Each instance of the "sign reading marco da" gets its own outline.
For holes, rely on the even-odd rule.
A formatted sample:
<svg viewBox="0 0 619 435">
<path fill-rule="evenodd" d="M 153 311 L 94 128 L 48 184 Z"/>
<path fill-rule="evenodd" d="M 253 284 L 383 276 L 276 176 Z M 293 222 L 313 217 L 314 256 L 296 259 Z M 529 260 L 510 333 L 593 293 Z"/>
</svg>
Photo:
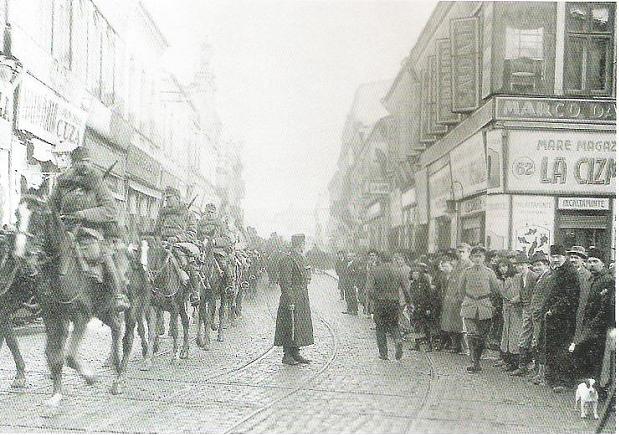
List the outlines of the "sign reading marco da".
<svg viewBox="0 0 619 435">
<path fill-rule="evenodd" d="M 612 100 L 561 99 L 553 98 L 500 97 L 495 98 L 495 120 L 512 120 L 535 121 L 594 123 L 605 123 L 614 124 L 616 120 L 616 102 Z"/>
</svg>

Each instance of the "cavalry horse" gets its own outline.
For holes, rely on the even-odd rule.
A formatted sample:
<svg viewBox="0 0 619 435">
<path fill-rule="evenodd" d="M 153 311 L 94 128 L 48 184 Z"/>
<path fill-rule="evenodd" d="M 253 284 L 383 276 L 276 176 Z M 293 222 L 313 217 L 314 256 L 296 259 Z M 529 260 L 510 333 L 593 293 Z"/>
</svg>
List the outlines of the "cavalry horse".
<svg viewBox="0 0 619 435">
<path fill-rule="evenodd" d="M 99 283 L 84 273 L 75 257 L 76 248 L 74 242 L 65 228 L 58 212 L 38 197 L 24 194 L 18 206 L 18 227 L 15 237 L 14 256 L 27 262 L 43 256 L 44 260 L 37 263 L 39 271 L 36 283 L 36 290 L 42 310 L 47 336 L 45 352 L 53 384 L 52 397 L 46 401 L 46 405 L 54 409 L 62 402 L 62 373 L 64 364 L 76 370 L 90 386 L 97 380 L 93 371 L 86 366 L 79 355 L 80 346 L 89 321 L 95 316 L 110 328 L 112 339 L 112 363 L 116 373 L 111 386 L 111 394 L 117 394 L 121 392 L 132 340 L 128 338 L 127 334 L 133 335 L 133 329 L 126 328 L 122 349 L 123 353 L 122 361 L 119 352 L 123 318 L 114 309 L 113 295 L 104 283 Z M 73 323 L 73 329 L 69 338 L 69 323 Z M 65 345 L 68 338 L 68 346 L 65 353 Z"/>
<path fill-rule="evenodd" d="M 173 349 L 171 363 L 176 364 L 179 359 L 187 359 L 189 352 L 189 318 L 185 304 L 189 297 L 190 291 L 189 286 L 183 284 L 179 265 L 173 252 L 174 246 L 166 242 L 151 237 L 149 238 L 147 259 L 148 265 L 148 277 L 150 288 L 152 292 L 150 303 L 145 310 L 146 320 L 148 327 L 148 344 L 146 354 L 146 364 L 141 367 L 142 370 L 151 370 L 154 362 L 154 354 L 158 349 L 158 342 L 159 338 L 156 329 L 158 313 L 165 311 L 169 312 L 171 319 L 170 324 L 173 341 Z M 178 337 L 178 319 L 180 315 L 183 331 L 183 344 L 179 354 Z"/>
<path fill-rule="evenodd" d="M 16 374 L 11 385 L 12 388 L 22 388 L 26 386 L 25 365 L 13 328 L 13 316 L 15 312 L 31 299 L 34 294 L 34 269 L 31 268 L 31 264 L 20 264 L 13 254 L 14 234 L 7 234 L 0 237 L 0 349 L 5 340 L 12 354 L 16 368 Z"/>
</svg>

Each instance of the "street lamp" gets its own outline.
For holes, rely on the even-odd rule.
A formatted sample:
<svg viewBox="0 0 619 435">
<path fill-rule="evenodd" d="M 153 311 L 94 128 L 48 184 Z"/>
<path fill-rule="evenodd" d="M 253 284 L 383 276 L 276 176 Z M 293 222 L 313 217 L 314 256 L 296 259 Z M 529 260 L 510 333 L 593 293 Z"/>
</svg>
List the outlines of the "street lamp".
<svg viewBox="0 0 619 435">
<path fill-rule="evenodd" d="M 453 181 L 451 184 L 451 199 L 447 200 L 446 201 L 447 213 L 452 214 L 456 213 L 457 209 L 456 206 L 456 202 L 455 195 L 453 187 L 457 184 L 460 186 L 462 197 L 464 196 L 464 192 L 463 185 L 458 181 Z"/>
</svg>

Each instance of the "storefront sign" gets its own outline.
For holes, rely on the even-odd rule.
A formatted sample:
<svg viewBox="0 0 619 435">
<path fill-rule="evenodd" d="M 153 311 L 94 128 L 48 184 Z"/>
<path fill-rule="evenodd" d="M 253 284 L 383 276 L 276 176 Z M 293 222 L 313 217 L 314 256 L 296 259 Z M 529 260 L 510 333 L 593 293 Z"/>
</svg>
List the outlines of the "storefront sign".
<svg viewBox="0 0 619 435">
<path fill-rule="evenodd" d="M 429 176 L 430 217 L 433 218 L 447 214 L 447 200 L 452 198 L 452 190 L 451 173 L 449 165 L 445 165 L 436 172 Z"/>
<path fill-rule="evenodd" d="M 437 69 L 436 56 L 428 56 L 429 85 L 429 97 L 430 101 L 429 112 L 429 132 L 434 135 L 438 135 L 446 133 L 448 130 L 448 126 L 437 123 L 438 113 L 438 107 L 439 103 L 438 98 L 438 84 L 439 78 Z"/>
<path fill-rule="evenodd" d="M 609 198 L 588 198 L 566 197 L 560 197 L 558 201 L 558 209 L 567 210 L 610 210 L 610 202 Z"/>
<path fill-rule="evenodd" d="M 50 89 L 32 77 L 26 75 L 21 83 L 20 88 L 17 116 L 17 129 L 27 131 L 44 140 L 55 145 L 61 143 L 70 148 L 82 145 L 86 119 L 86 112 L 64 101 Z"/>
<path fill-rule="evenodd" d="M 482 195 L 480 196 L 463 201 L 460 204 L 460 212 L 461 216 L 463 216 L 485 211 L 486 203 L 486 195 Z"/>
<path fill-rule="evenodd" d="M 452 71 L 451 52 L 451 45 L 448 38 L 444 38 L 436 40 L 436 45 L 437 73 L 438 77 L 436 81 L 437 107 L 437 122 L 446 124 L 457 123 L 460 119 L 460 115 L 456 113 L 452 112 L 452 84 L 451 75 Z"/>
<path fill-rule="evenodd" d="M 486 159 L 482 132 L 478 133 L 466 140 L 456 148 L 450 152 L 450 161 L 453 175 L 454 193 L 454 199 L 458 199 L 464 197 L 486 190 L 487 186 L 487 174 Z"/>
<path fill-rule="evenodd" d="M 488 249 L 508 249 L 509 239 L 509 195 L 487 195 L 485 208 L 486 212 L 486 245 Z"/>
<path fill-rule="evenodd" d="M 130 175 L 148 183 L 150 186 L 157 187 L 159 186 L 160 172 L 161 171 L 160 164 L 149 155 L 143 151 L 132 145 L 128 150 L 127 159 L 127 171 Z"/>
<path fill-rule="evenodd" d="M 388 195 L 391 190 L 389 182 L 369 181 L 367 189 L 367 193 L 371 195 Z"/>
<path fill-rule="evenodd" d="M 495 119 L 500 120 L 517 120 L 563 122 L 589 122 L 615 124 L 616 119 L 616 101 L 611 101 L 568 99 L 537 98 L 515 97 L 500 97 L 495 97 Z"/>
<path fill-rule="evenodd" d="M 509 131 L 509 138 L 507 186 L 509 190 L 546 193 L 591 193 L 595 194 L 606 193 L 615 194 L 616 161 L 615 156 L 616 139 L 614 133 L 603 133 L 568 131 Z"/>
<path fill-rule="evenodd" d="M 451 53 L 452 59 L 452 112 L 468 112 L 476 109 L 479 104 L 479 20 L 475 17 L 469 18 L 455 19 L 451 21 L 450 30 Z"/>
<path fill-rule="evenodd" d="M 512 199 L 512 249 L 525 252 L 529 256 L 538 251 L 549 252 L 549 248 L 552 243 L 554 231 L 554 197 L 548 196 L 526 196 L 514 195 Z"/>
</svg>

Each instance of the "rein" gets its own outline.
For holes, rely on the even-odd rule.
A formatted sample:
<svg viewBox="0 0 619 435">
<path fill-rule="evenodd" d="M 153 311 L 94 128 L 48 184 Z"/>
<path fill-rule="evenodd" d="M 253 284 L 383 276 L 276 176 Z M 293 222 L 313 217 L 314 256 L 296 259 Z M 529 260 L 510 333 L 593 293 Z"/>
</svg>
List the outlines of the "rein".
<svg viewBox="0 0 619 435">
<path fill-rule="evenodd" d="M 181 286 L 180 286 L 172 293 L 168 295 L 162 293 L 159 289 L 155 284 L 155 281 L 159 278 L 163 271 L 168 265 L 170 261 L 172 254 L 171 250 L 165 249 L 167 254 L 163 263 L 161 267 L 158 270 L 152 271 L 149 267 L 147 271 L 147 278 L 151 285 L 153 293 L 161 297 L 170 299 L 174 297 L 178 292 Z"/>
</svg>

